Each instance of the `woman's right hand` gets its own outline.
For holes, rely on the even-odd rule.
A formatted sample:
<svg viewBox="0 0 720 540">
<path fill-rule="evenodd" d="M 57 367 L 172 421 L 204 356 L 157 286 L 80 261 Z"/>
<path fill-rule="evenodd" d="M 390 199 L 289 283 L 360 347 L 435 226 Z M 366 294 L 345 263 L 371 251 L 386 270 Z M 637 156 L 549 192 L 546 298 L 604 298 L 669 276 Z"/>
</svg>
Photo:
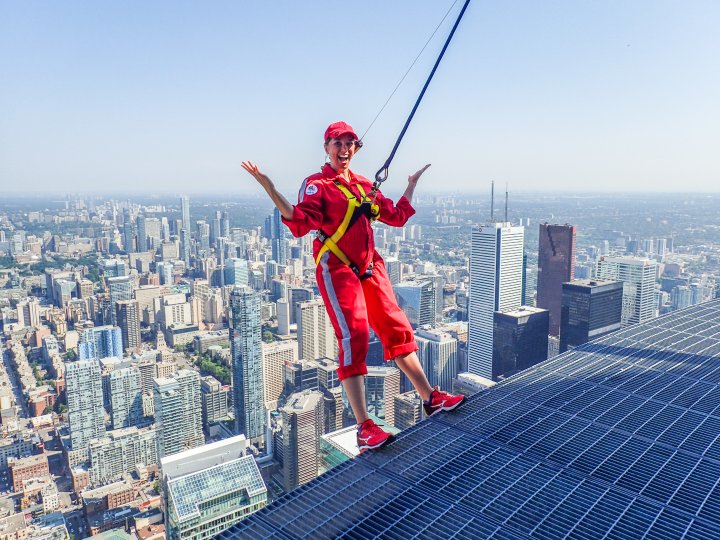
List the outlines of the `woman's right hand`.
<svg viewBox="0 0 720 540">
<path fill-rule="evenodd" d="M 294 208 L 281 193 L 278 192 L 270 178 L 259 170 L 258 166 L 249 161 L 244 161 L 241 165 L 246 171 L 252 175 L 265 190 L 279 210 L 282 216 L 289 220 L 293 220 Z"/>
<path fill-rule="evenodd" d="M 272 186 L 272 182 L 269 177 L 260 171 L 257 165 L 250 161 L 245 161 L 241 163 L 243 168 L 254 177 L 263 188 L 267 189 L 268 187 Z"/>
</svg>

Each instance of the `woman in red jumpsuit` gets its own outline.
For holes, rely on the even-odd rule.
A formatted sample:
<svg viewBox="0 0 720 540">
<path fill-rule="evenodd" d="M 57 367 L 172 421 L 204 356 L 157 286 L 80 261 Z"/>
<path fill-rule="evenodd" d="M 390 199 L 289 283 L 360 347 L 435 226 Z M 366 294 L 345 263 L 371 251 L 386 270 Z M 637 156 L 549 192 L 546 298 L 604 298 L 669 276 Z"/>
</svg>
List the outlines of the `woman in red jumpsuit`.
<svg viewBox="0 0 720 540">
<path fill-rule="evenodd" d="M 393 437 L 369 419 L 365 402 L 364 379 L 369 340 L 369 326 L 376 333 L 383 345 L 386 362 L 392 359 L 411 381 L 422 398 L 427 416 L 446 410 L 452 410 L 464 402 L 464 396 L 454 396 L 431 387 L 419 361 L 413 331 L 403 311 L 398 305 L 382 259 L 375 249 L 371 219 L 363 214 L 353 222 L 337 241 L 337 246 L 350 262 L 350 266 L 324 245 L 322 235 L 332 237 L 347 216 L 350 196 L 361 202 L 373 187 L 370 180 L 351 171 L 349 167 L 351 159 L 360 146 L 354 130 L 345 122 L 335 122 L 326 128 L 324 147 L 329 159 L 320 172 L 310 176 L 302 182 L 296 206 L 291 204 L 278 192 L 269 178 L 252 162 L 243 162 L 242 166 L 259 182 L 279 209 L 282 219 L 296 238 L 313 231 L 322 231 L 321 237 L 314 240 L 314 256 L 318 264 L 316 272 L 318 286 L 336 335 L 339 347 L 338 374 L 358 423 L 357 445 L 361 451 L 382 447 Z M 410 203 L 418 180 L 429 164 L 408 178 L 408 185 L 402 197 L 395 203 L 378 191 L 375 200 L 378 221 L 401 228 L 415 212 Z"/>
</svg>

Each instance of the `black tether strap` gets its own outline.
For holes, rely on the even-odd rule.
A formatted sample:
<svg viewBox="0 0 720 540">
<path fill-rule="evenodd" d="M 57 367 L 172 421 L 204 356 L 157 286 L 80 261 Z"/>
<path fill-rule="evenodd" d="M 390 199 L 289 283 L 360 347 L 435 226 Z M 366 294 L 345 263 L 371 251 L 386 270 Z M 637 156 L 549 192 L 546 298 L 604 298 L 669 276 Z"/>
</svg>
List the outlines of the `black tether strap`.
<svg viewBox="0 0 720 540">
<path fill-rule="evenodd" d="M 379 188 L 381 183 L 387 179 L 388 175 L 389 167 L 400 144 L 429 85 L 448 47 L 459 24 L 471 0 L 466 0 L 435 63 L 429 76 L 425 83 L 405 124 L 389 156 L 381 168 L 376 172 L 375 179 L 372 190 L 374 194 Z"/>
</svg>

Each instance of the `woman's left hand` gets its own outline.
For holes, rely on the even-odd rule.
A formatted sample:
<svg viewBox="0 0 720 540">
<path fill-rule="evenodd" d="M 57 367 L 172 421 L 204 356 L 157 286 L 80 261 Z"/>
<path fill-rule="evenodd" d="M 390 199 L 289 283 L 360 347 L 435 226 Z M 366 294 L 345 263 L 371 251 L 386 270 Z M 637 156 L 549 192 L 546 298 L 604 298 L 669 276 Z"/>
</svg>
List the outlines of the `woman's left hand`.
<svg viewBox="0 0 720 540">
<path fill-rule="evenodd" d="M 420 177 L 431 165 L 432 164 L 427 164 L 422 168 L 415 173 L 409 176 L 408 179 L 408 183 L 414 185 L 416 185 Z"/>
</svg>

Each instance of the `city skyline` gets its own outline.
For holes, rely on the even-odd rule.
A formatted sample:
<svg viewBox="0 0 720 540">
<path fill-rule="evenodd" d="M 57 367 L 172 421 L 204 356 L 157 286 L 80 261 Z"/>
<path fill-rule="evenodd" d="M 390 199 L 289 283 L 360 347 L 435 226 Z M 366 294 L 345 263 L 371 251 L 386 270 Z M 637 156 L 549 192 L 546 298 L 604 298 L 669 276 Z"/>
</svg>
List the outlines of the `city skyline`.
<svg viewBox="0 0 720 540">
<path fill-rule="evenodd" d="M 258 195 L 262 191 L 239 169 L 242 159 L 255 159 L 291 201 L 302 179 L 320 166 L 323 156 L 321 134 L 328 123 L 343 118 L 363 134 L 421 47 L 452 4 L 404 1 L 336 11 L 330 3 L 218 4 L 212 6 L 131 3 L 100 8 L 84 1 L 75 4 L 7 3 L 0 24 L 0 48 L 14 52 L 0 59 L 6 82 L 0 90 L 0 101 L 13 105 L 0 109 L 0 173 L 6 193 L 39 192 L 194 192 Z M 432 165 L 418 191 L 484 191 L 489 181 L 508 182 L 514 191 L 673 191 L 716 192 L 720 166 L 714 158 L 720 115 L 716 97 L 720 84 L 715 62 L 719 52 L 720 5 L 706 0 L 682 5 L 647 0 L 633 3 L 579 4 L 565 1 L 549 7 L 525 1 L 513 4 L 471 4 L 396 157 L 386 189 L 401 191 L 405 176 L 429 161 Z M 387 156 L 460 6 L 455 5 L 413 70 L 365 138 L 365 146 L 352 163 L 354 170 L 371 177 Z M 318 92 L 316 83 L 334 75 L 350 81 L 351 92 Z M 339 27 L 351 41 L 346 47 L 325 38 Z"/>
<path fill-rule="evenodd" d="M 0 520 L 0 526 L 21 517 L 17 531 L 47 526 L 39 517 L 28 524 L 23 516 L 56 511 L 57 527 L 81 538 L 120 528 L 144 538 L 164 527 L 168 538 L 186 538 L 192 529 L 209 538 L 297 487 L 325 482 L 324 473 L 358 454 L 356 419 L 347 406 L 337 371 L 337 343 L 317 288 L 311 236 L 284 239 L 275 213 L 252 202 L 232 204 L 226 198 L 172 196 L 158 200 L 69 197 L 60 206 L 0 201 L 0 400 L 3 433 L 0 437 L 0 462 L 9 472 L 11 489 L 0 475 L 0 507 L 20 511 Z M 502 223 L 491 223 L 487 197 L 449 196 L 413 200 L 417 215 L 402 229 L 375 223 L 375 247 L 386 262 L 399 303 L 414 328 L 419 359 L 431 385 L 480 398 L 440 421 L 424 421 L 422 399 L 393 362 L 385 364 L 384 344 L 370 336 L 364 399 L 371 418 L 393 432 L 424 422 L 403 436 L 412 463 L 423 463 L 412 437 L 434 431 L 427 444 L 437 444 L 477 411 L 474 402 L 498 400 L 496 413 L 482 416 L 502 433 L 525 414 L 529 403 L 544 404 L 557 383 L 569 400 L 588 387 L 566 369 L 565 358 L 598 373 L 586 375 L 600 385 L 621 383 L 617 377 L 635 377 L 634 391 L 654 396 L 659 388 L 645 378 L 667 368 L 659 383 L 695 367 L 701 377 L 707 368 L 681 354 L 673 368 L 665 350 L 648 349 L 663 363 L 647 362 L 633 347 L 604 349 L 608 339 L 620 345 L 630 333 L 646 348 L 647 323 L 682 333 L 682 346 L 704 358 L 714 330 L 703 323 L 708 339 L 695 336 L 695 321 L 675 327 L 671 321 L 718 310 L 720 263 L 719 197 L 516 197 Z M 576 276 L 555 271 L 563 287 L 548 287 L 545 298 L 562 306 L 560 338 L 549 336 L 548 311 L 536 308 L 552 251 Z M 679 382 L 668 386 L 689 399 L 717 393 L 710 375 L 699 392 Z M 538 391 L 519 397 L 519 411 L 506 408 L 507 391 L 535 386 Z M 547 227 L 572 230 L 572 248 L 560 250 L 560 235 L 547 238 Z M 586 352 L 608 354 L 610 371 L 585 359 Z M 642 419 L 656 413 L 656 399 L 637 409 Z M 597 276 L 608 274 L 621 281 L 599 282 Z M 554 364 L 552 359 L 563 348 L 571 349 Z M 468 490 L 483 490 L 471 479 Z M 491 363 L 482 363 L 490 345 Z M 683 438 L 687 422 L 677 428 Z"/>
</svg>

